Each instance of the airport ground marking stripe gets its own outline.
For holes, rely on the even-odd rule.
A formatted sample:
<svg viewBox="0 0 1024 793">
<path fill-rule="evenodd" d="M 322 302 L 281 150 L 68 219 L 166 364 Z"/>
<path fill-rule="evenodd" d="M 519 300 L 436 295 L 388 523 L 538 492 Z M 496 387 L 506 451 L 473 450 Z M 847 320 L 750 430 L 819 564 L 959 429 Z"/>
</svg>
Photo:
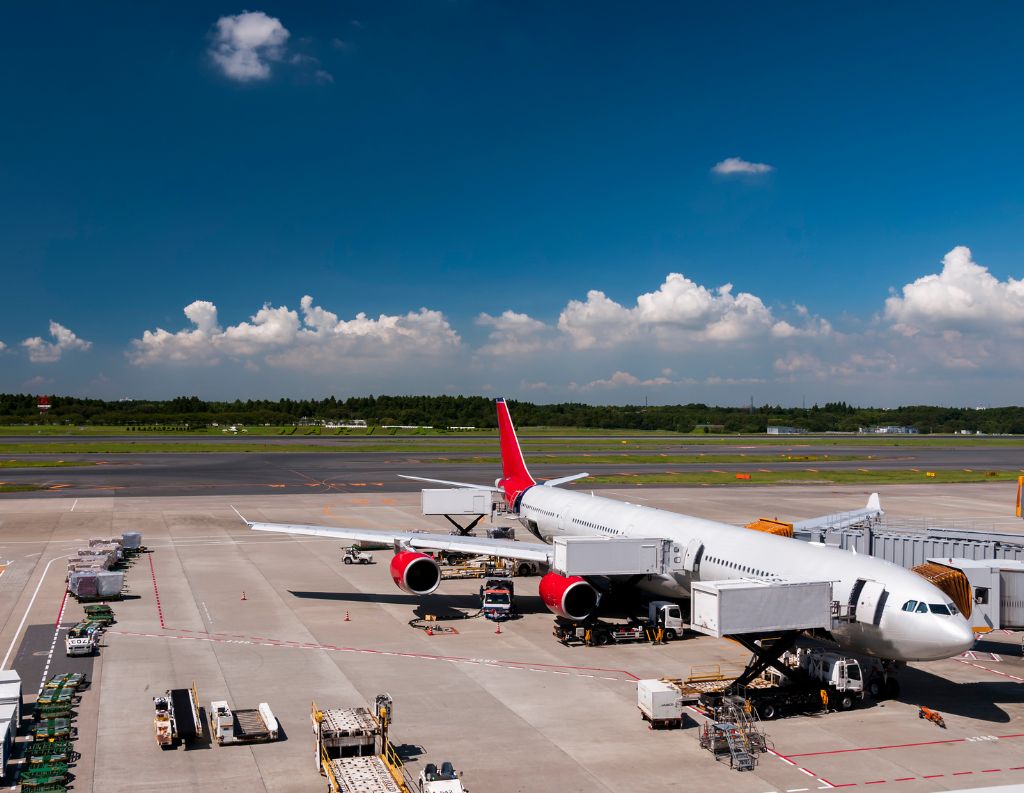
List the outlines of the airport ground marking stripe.
<svg viewBox="0 0 1024 793">
<path fill-rule="evenodd" d="M 283 643 L 271 640 L 254 641 L 250 638 L 216 638 L 209 635 L 189 636 L 170 633 L 162 634 L 117 630 L 109 630 L 109 634 L 149 638 L 178 639 L 235 644 L 243 644 L 296 649 L 305 649 L 411 658 L 419 660 L 445 661 L 450 663 L 467 664 L 506 670 L 543 672 L 619 682 L 632 683 L 630 678 L 615 678 L 586 673 L 565 672 L 552 669 L 533 669 L 529 667 L 492 660 L 483 661 L 464 657 L 436 655 L 424 653 L 385 651 L 368 648 L 344 647 L 323 644 L 303 643 Z"/>
<path fill-rule="evenodd" d="M 957 738 L 913 743 L 842 749 L 805 753 L 800 753 L 785 755 L 789 758 L 828 755 L 847 753 L 919 747 L 935 745 L 973 742 L 966 738 Z M 1024 737 L 1024 732 L 991 737 L 1001 740 Z"/>
<path fill-rule="evenodd" d="M 68 592 L 65 588 L 56 620 L 53 638 L 48 653 L 47 658 L 40 681 L 39 687 L 37 691 L 37 696 L 42 693 L 46 681 L 61 628 L 61 623 L 67 600 Z"/>
<path fill-rule="evenodd" d="M 5 669 L 18 641 L 19 637 L 44 581 L 51 565 L 56 561 L 60 559 L 66 559 L 69 555 L 55 557 L 48 562 L 43 572 L 20 622 L 15 632 L 10 645 L 0 665 L 0 669 Z"/>
<path fill-rule="evenodd" d="M 988 672 L 1015 680 L 1019 682 L 1024 682 L 1024 677 L 1021 677 L 997 670 L 992 669 L 970 661 L 959 658 L 955 658 L 951 660 L 983 670 Z"/>
<path fill-rule="evenodd" d="M 159 622 L 161 629 L 166 629 L 164 618 L 162 610 L 153 560 L 153 554 L 149 553 L 147 556 L 151 570 L 151 574 Z"/>
</svg>

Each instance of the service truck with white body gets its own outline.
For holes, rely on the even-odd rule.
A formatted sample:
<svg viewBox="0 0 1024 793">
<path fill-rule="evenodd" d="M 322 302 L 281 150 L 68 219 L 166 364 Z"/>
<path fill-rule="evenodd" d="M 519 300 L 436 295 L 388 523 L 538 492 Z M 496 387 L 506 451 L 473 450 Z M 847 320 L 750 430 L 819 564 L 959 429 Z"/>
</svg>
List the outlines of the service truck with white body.
<svg viewBox="0 0 1024 793">
<path fill-rule="evenodd" d="M 462 785 L 461 776 L 454 768 L 452 764 L 446 761 L 438 768 L 434 763 L 428 763 L 420 774 L 417 783 L 418 793 L 467 793 L 466 788 Z"/>
<path fill-rule="evenodd" d="M 260 703 L 257 709 L 248 709 L 232 710 L 226 701 L 213 701 L 210 705 L 210 721 L 213 738 L 220 744 L 271 742 L 278 739 L 278 722 L 267 703 Z"/>
</svg>

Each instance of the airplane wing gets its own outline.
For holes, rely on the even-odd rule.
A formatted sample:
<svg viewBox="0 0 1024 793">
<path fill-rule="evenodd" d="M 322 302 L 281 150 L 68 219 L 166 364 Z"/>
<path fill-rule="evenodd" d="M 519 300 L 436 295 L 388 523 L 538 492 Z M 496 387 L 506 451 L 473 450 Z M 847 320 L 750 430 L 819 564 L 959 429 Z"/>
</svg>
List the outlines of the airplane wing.
<svg viewBox="0 0 1024 793">
<path fill-rule="evenodd" d="M 506 540 L 437 534 L 424 532 L 376 530 L 305 525 L 252 522 L 242 518 L 252 530 L 334 538 L 343 540 L 372 542 L 389 544 L 397 542 L 417 550 L 442 550 L 477 555 L 485 555 L 550 564 L 553 557 L 553 550 L 550 546 Z"/>
<path fill-rule="evenodd" d="M 844 528 L 868 521 L 874 522 L 884 514 L 884 510 L 882 510 L 878 493 L 872 493 L 864 508 L 846 512 L 829 514 L 793 523 L 794 531 L 818 529 L 837 529 Z"/>
</svg>

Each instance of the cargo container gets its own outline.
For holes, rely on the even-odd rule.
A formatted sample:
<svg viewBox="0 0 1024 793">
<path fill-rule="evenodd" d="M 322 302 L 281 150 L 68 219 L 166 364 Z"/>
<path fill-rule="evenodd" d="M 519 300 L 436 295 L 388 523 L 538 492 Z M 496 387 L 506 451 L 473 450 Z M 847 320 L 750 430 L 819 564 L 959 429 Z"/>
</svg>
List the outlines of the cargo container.
<svg viewBox="0 0 1024 793">
<path fill-rule="evenodd" d="M 453 489 L 422 489 L 421 494 L 422 515 L 486 515 L 491 512 L 492 494 L 490 490 L 471 488 L 457 488 Z"/>
<path fill-rule="evenodd" d="M 652 729 L 667 727 L 682 727 L 685 708 L 698 702 L 701 691 L 677 679 L 662 678 L 641 680 L 637 681 L 637 705 L 643 719 L 649 723 Z"/>
<path fill-rule="evenodd" d="M 821 628 L 832 629 L 832 584 L 827 581 L 772 581 L 747 579 L 707 582 L 692 583 L 690 629 L 719 638 L 723 636 Z"/>
<path fill-rule="evenodd" d="M 17 735 L 19 714 L 19 707 L 15 704 L 0 704 L 0 777 L 6 777 L 7 766 L 14 748 L 14 741 Z"/>
<path fill-rule="evenodd" d="M 623 537 L 619 538 L 591 537 L 556 537 L 553 543 L 554 550 L 553 569 L 566 576 L 660 574 L 663 570 L 667 541 L 660 539 Z"/>
<path fill-rule="evenodd" d="M 213 701 L 210 705 L 210 722 L 212 738 L 220 744 L 269 742 L 278 740 L 278 722 L 267 703 L 260 703 L 257 709 L 246 709 L 232 710 L 226 701 Z"/>
</svg>

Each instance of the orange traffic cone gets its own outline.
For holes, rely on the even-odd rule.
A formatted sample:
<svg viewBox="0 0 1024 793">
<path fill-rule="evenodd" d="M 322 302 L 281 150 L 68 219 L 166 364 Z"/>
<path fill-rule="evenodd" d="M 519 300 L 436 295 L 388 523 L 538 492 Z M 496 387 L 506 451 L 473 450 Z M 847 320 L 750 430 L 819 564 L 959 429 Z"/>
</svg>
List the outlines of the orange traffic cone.
<svg viewBox="0 0 1024 793">
<path fill-rule="evenodd" d="M 497 626 L 495 633 L 496 635 L 500 635 L 502 634 L 500 622 Z"/>
<path fill-rule="evenodd" d="M 347 609 L 345 613 L 344 621 L 350 621 L 350 617 L 349 612 Z"/>
<path fill-rule="evenodd" d="M 246 601 L 247 599 L 246 595 L 244 591 L 242 591 L 240 600 L 242 601 Z"/>
</svg>

